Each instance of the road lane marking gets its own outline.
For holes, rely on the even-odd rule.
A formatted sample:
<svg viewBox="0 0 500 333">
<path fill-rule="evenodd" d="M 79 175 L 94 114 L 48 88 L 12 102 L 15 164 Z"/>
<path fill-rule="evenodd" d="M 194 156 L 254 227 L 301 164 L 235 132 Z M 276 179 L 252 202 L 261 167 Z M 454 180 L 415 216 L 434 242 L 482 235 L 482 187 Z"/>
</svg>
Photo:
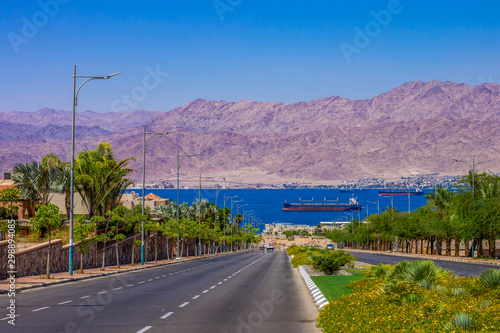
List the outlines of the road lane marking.
<svg viewBox="0 0 500 333">
<path fill-rule="evenodd" d="M 98 295 L 103 294 L 109 292 L 107 291 L 102 291 L 97 293 Z"/>
<path fill-rule="evenodd" d="M 160 276 L 163 278 L 167 276 L 165 275 Z"/>
<path fill-rule="evenodd" d="M 225 281 L 227 281 L 227 279 L 222 280 Z"/>
<path fill-rule="evenodd" d="M 167 313 L 161 317 L 161 319 L 165 319 L 174 313 L 175 312 L 169 312 Z"/>
<path fill-rule="evenodd" d="M 155 277 L 154 279 L 159 279 L 161 277 L 157 276 L 159 277 Z"/>
<path fill-rule="evenodd" d="M 142 284 L 146 282 L 147 281 L 140 281 L 142 282 L 138 282 L 138 284 Z"/>
<path fill-rule="evenodd" d="M 153 327 L 151 326 L 147 326 L 145 327 L 136 333 L 143 333 L 150 329 L 151 328 Z"/>
<path fill-rule="evenodd" d="M 125 287 L 130 287 L 134 286 L 134 284 L 130 284 Z"/>
<path fill-rule="evenodd" d="M 184 307 L 189 304 L 189 302 L 185 302 L 178 307 Z"/>
<path fill-rule="evenodd" d="M 224 282 L 218 282 L 218 285 L 220 285 Z"/>
<path fill-rule="evenodd" d="M 200 296 L 201 295 L 197 295 L 192 298 L 193 300 L 199 298 Z"/>
<path fill-rule="evenodd" d="M 154 279 L 148 279 L 147 281 L 149 282 L 153 280 Z"/>
<path fill-rule="evenodd" d="M 69 301 L 65 301 L 63 302 L 57 303 L 57 305 L 61 305 L 66 304 L 72 302 L 72 300 L 67 300 Z"/>
<path fill-rule="evenodd" d="M 111 289 L 113 290 L 119 290 L 124 288 L 122 287 L 118 287 L 116 288 Z"/>
<path fill-rule="evenodd" d="M 210 290 L 205 290 L 201 293 L 206 293 Z"/>
<path fill-rule="evenodd" d="M 91 297 L 91 295 L 87 295 L 87 296 L 80 297 L 80 299 L 83 299 Z"/>
<path fill-rule="evenodd" d="M 5 318 L 0 319 L 0 321 L 8 320 L 9 319 L 13 319 L 9 317 L 5 317 Z M 15 317 L 19 317 L 21 315 L 15 315 Z"/>
<path fill-rule="evenodd" d="M 211 286 L 210 289 L 213 289 L 217 287 L 214 285 L 215 286 Z"/>
<path fill-rule="evenodd" d="M 32 312 L 35 312 L 40 311 L 46 309 L 50 308 L 48 307 L 50 306 L 45 306 L 47 307 L 44 307 L 32 310 Z"/>
<path fill-rule="evenodd" d="M 173 273 L 168 274 L 171 275 L 173 275 Z"/>
</svg>

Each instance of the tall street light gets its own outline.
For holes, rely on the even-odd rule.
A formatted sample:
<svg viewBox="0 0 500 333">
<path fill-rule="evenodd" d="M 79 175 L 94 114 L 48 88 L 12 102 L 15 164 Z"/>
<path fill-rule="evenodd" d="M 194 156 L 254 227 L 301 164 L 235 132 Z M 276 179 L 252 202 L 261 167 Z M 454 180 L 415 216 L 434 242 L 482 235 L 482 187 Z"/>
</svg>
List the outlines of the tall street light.
<svg viewBox="0 0 500 333">
<path fill-rule="evenodd" d="M 376 204 L 377 206 L 377 214 L 380 215 L 380 210 L 379 199 L 377 202 L 373 202 L 367 201 L 367 203 Z M 379 238 L 380 234 L 378 229 L 378 238 L 377 247 L 377 251 L 380 251 L 380 240 Z M 368 205 L 367 206 L 368 208 Z"/>
<path fill-rule="evenodd" d="M 192 154 L 180 154 L 179 150 L 177 150 L 177 258 L 175 258 L 179 260 L 181 259 L 180 255 L 179 240 L 180 229 L 180 225 L 179 220 L 180 222 L 179 205 L 180 207 L 179 198 L 179 176 L 180 164 L 185 158 L 192 157 L 200 155 L 200 153 Z"/>
<path fill-rule="evenodd" d="M 121 74 L 121 72 L 111 74 L 107 76 L 92 76 L 76 75 L 76 65 L 74 66 L 73 81 L 73 88 L 72 111 L 72 133 L 71 156 L 71 168 L 70 201 L 70 228 L 69 251 L 69 275 L 73 275 L 73 235 L 74 213 L 74 171 L 75 149 L 75 110 L 77 105 L 78 99 L 78 94 L 82 86 L 89 81 L 98 79 L 103 80 L 108 79 L 114 76 Z M 84 78 L 86 79 L 76 90 L 76 78 Z"/>
<path fill-rule="evenodd" d="M 474 185 L 475 165 L 475 157 L 473 154 L 472 159 L 472 161 L 468 160 L 461 160 L 453 159 L 453 161 L 457 162 L 466 163 L 472 170 L 472 201 L 474 206 Z M 471 253 L 471 257 L 474 258 L 474 238 L 472 238 Z M 472 166 L 470 163 L 468 162 L 472 162 Z M 457 246 L 456 243 L 455 246 Z"/>
<path fill-rule="evenodd" d="M 245 204 L 241 205 L 237 204 L 237 212 L 236 217 L 238 220 L 239 208 L 239 207 L 246 206 L 249 204 Z M 239 236 L 239 222 L 237 219 L 237 228 L 236 233 L 237 231 L 237 236 Z M 237 240 L 237 245 L 236 249 L 238 252 L 239 243 Z"/>
<path fill-rule="evenodd" d="M 215 187 L 216 192 L 215 207 L 214 227 L 214 233 L 213 250 L 213 254 L 215 254 L 215 248 L 216 230 L 216 225 L 218 209 L 217 207 L 218 199 L 218 195 L 220 192 L 221 191 L 225 189 L 225 188 L 218 189 L 218 184 L 216 184 L 216 189 Z"/>
<path fill-rule="evenodd" d="M 234 200 L 236 201 L 231 200 L 231 252 L 233 252 L 233 220 L 233 204 L 239 202 L 243 201 L 243 199 L 239 200 Z"/>
<path fill-rule="evenodd" d="M 143 128 L 143 169 L 142 200 L 142 214 L 144 217 L 145 211 L 145 182 L 146 166 L 145 162 L 147 146 L 148 141 L 154 136 L 159 135 L 166 135 L 175 131 L 175 130 L 164 132 L 146 132 L 146 125 L 144 125 Z M 143 217 L 142 221 L 141 238 L 141 265 L 144 265 L 144 246 L 145 222 Z M 146 139 L 147 134 L 150 136 Z"/>
<path fill-rule="evenodd" d="M 230 196 L 226 198 L 225 193 L 224 195 L 223 216 L 224 220 L 223 221 L 223 253 L 225 253 L 226 241 L 226 220 L 226 213 L 225 208 L 226 202 L 228 199 L 232 199 L 237 197 L 237 195 L 233 196 Z"/>
<path fill-rule="evenodd" d="M 199 241 L 198 252 L 198 256 L 201 256 L 201 195 L 202 177 L 200 172 L 199 185 L 199 200 L 198 204 L 199 212 Z M 203 177 L 204 180 L 212 179 L 216 177 Z"/>
</svg>

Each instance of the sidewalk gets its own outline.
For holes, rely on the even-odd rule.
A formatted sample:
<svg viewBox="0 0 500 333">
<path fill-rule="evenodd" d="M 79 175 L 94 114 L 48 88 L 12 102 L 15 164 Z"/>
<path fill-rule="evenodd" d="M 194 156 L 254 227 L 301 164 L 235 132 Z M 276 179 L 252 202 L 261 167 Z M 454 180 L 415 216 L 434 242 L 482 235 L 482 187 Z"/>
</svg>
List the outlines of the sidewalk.
<svg viewBox="0 0 500 333">
<path fill-rule="evenodd" d="M 406 253 L 400 252 L 382 251 L 366 250 L 358 249 L 344 248 L 345 251 L 352 252 L 361 252 L 379 254 L 397 256 L 407 257 L 420 258 L 424 260 L 438 260 L 449 261 L 462 262 L 500 266 L 500 259 L 496 260 L 492 259 L 472 258 L 468 257 L 441 256 L 436 255 L 424 254 Z"/>
<path fill-rule="evenodd" d="M 100 267 L 85 269 L 83 275 L 77 272 L 78 268 L 74 267 L 73 276 L 70 276 L 68 272 L 51 273 L 51 279 L 42 278 L 39 276 L 30 276 L 16 277 L 15 282 L 15 287 L 16 291 L 20 291 L 30 289 L 82 280 L 138 270 L 151 268 L 168 265 L 173 265 L 189 261 L 198 260 L 209 258 L 225 256 L 232 253 L 220 253 L 215 256 L 213 255 L 204 255 L 200 257 L 192 256 L 188 258 L 182 258 L 182 260 L 169 260 L 163 259 L 156 262 L 147 262 L 143 265 L 137 263 L 133 266 L 129 264 L 120 265 L 120 268 L 107 265 L 105 271 L 102 271 Z M 0 294 L 5 294 L 9 292 L 9 287 L 10 283 L 8 279 L 0 280 Z M 250 250 L 242 250 L 244 251 L 233 252 L 233 254 L 245 252 Z"/>
</svg>

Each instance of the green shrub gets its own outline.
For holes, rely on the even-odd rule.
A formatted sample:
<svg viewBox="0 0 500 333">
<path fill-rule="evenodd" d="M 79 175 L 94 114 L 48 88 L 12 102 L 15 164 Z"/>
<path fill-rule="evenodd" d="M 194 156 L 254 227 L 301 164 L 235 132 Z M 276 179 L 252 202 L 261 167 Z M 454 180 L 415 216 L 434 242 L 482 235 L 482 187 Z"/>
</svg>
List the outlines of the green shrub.
<svg viewBox="0 0 500 333">
<path fill-rule="evenodd" d="M 312 264 L 313 268 L 322 272 L 327 275 L 331 275 L 335 270 L 339 270 L 341 266 L 351 264 L 356 258 L 347 253 L 343 251 L 326 251 L 322 250 L 317 252 L 321 255 L 315 254 L 311 254 Z"/>
<path fill-rule="evenodd" d="M 485 288 L 492 289 L 497 289 L 500 284 L 500 270 L 492 269 L 487 271 L 483 271 L 480 277 L 480 279 Z"/>
</svg>

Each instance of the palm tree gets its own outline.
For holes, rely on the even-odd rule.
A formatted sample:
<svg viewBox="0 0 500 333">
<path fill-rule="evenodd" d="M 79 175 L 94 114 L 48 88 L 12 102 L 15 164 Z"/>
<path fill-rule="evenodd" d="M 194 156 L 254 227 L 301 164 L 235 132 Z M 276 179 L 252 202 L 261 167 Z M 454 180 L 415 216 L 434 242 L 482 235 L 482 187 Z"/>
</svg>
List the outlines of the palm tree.
<svg viewBox="0 0 500 333">
<path fill-rule="evenodd" d="M 97 215 L 104 216 L 105 212 L 112 210 L 117 206 L 118 202 L 126 188 L 133 183 L 127 176 L 135 170 L 126 167 L 133 158 L 117 161 L 115 160 L 109 144 L 105 143 L 99 143 L 98 147 L 92 151 L 84 151 L 79 153 L 75 165 L 75 187 L 82 197 L 82 200 L 88 211 L 90 217 Z"/>
<path fill-rule="evenodd" d="M 443 235 L 446 243 L 446 254 L 447 256 L 451 255 L 451 239 L 455 237 L 455 253 L 459 247 L 460 239 L 457 233 L 453 231 L 451 223 L 452 207 L 453 201 L 457 194 L 455 191 L 452 191 L 447 187 L 438 186 L 435 191 L 431 192 L 425 196 L 428 201 L 428 204 L 434 207 L 437 217 L 437 229 L 439 229 L 437 233 L 437 254 L 441 256 Z"/>
</svg>

